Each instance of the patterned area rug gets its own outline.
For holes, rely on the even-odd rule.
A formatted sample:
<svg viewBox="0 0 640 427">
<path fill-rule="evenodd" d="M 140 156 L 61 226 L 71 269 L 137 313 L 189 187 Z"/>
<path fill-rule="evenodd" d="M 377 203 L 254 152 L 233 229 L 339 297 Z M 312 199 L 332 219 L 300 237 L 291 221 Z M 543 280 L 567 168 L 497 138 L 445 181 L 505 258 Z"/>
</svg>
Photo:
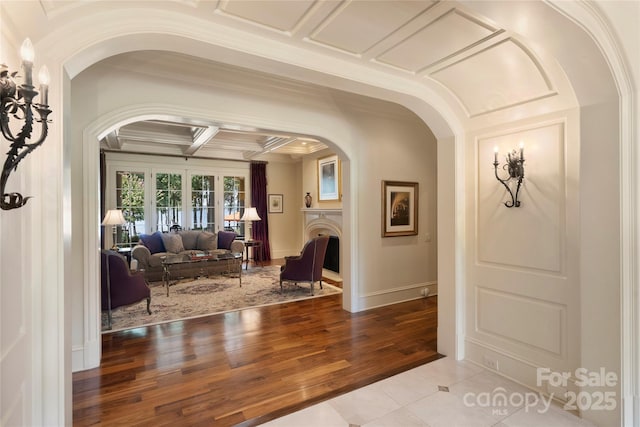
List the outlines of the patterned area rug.
<svg viewBox="0 0 640 427">
<path fill-rule="evenodd" d="M 310 295 L 309 285 L 305 283 L 296 284 L 284 282 L 284 292 L 280 293 L 279 278 L 280 266 L 275 265 L 262 268 L 255 268 L 242 272 L 242 284 L 240 288 L 238 278 L 218 276 L 193 280 L 185 279 L 170 287 L 170 292 L 168 298 L 162 282 L 154 282 L 150 283 L 151 293 L 151 316 L 146 313 L 146 300 L 128 307 L 120 307 L 112 311 L 112 330 L 107 330 L 108 321 L 106 312 L 102 313 L 103 333 L 178 320 L 255 307 L 330 295 L 343 292 L 342 290 L 323 281 L 323 290 L 317 282 L 314 287 L 314 296 Z"/>
</svg>

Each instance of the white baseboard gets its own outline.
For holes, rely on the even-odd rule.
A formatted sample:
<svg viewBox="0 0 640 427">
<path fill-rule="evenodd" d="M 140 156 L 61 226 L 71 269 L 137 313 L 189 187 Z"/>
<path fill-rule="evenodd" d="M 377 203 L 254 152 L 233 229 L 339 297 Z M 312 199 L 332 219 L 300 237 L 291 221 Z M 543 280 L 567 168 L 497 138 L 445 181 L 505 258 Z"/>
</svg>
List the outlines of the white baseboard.
<svg viewBox="0 0 640 427">
<path fill-rule="evenodd" d="M 421 298 L 424 298 L 423 290 L 428 288 L 428 292 L 427 296 L 434 296 L 438 294 L 437 282 L 433 281 L 434 282 L 425 282 L 399 287 L 366 293 L 360 296 L 361 306 L 364 310 L 388 305 Z"/>
</svg>

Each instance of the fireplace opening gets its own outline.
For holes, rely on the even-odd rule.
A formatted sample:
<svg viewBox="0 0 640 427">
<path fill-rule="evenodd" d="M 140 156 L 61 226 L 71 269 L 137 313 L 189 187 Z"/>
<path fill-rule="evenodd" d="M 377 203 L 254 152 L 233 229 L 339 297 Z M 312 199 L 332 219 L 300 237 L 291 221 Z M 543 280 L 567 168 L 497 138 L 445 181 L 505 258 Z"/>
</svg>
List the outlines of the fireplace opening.
<svg viewBox="0 0 640 427">
<path fill-rule="evenodd" d="M 323 268 L 339 273 L 339 238 L 336 236 L 329 236 L 329 241 L 325 257 Z"/>
</svg>

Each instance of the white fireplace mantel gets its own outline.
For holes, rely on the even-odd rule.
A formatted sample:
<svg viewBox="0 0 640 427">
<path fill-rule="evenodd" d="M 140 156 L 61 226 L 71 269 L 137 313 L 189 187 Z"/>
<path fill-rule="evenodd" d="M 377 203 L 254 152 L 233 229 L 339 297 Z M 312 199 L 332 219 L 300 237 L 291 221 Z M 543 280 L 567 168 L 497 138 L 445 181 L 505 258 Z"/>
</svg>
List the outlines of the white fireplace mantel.
<svg viewBox="0 0 640 427">
<path fill-rule="evenodd" d="M 303 241 L 311 237 L 313 231 L 321 230 L 340 237 L 342 232 L 342 208 L 302 208 L 301 211 L 304 215 L 303 232 Z"/>
<path fill-rule="evenodd" d="M 301 211 L 305 213 L 320 214 L 330 214 L 334 215 L 338 214 L 341 215 L 342 213 L 342 209 L 340 208 L 302 208 Z"/>
</svg>

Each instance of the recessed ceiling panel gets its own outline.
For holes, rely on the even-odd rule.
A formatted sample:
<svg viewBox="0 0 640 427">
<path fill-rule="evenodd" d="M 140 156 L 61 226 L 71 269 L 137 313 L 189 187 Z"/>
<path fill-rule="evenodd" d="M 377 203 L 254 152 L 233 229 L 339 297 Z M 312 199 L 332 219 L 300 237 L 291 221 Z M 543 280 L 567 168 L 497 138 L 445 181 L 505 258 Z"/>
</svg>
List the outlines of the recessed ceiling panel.
<svg viewBox="0 0 640 427">
<path fill-rule="evenodd" d="M 316 1 L 310 0 L 282 1 L 262 1 L 245 0 L 241 1 L 226 1 L 222 3 L 221 10 L 228 14 L 232 15 L 281 31 L 292 31 Z"/>
<path fill-rule="evenodd" d="M 416 72 L 472 45 L 491 35 L 496 30 L 471 19 L 458 11 L 452 10 L 433 21 L 379 56 L 376 61 L 389 64 L 412 72 Z"/>
<path fill-rule="evenodd" d="M 441 83 L 454 93 L 461 101 L 471 116 L 494 111 L 538 99 L 554 93 L 550 82 L 535 58 L 520 45 L 509 38 L 499 43 L 478 52 L 464 59 L 433 72 L 430 76 Z"/>
<path fill-rule="evenodd" d="M 373 1 L 352 1 L 337 9 L 310 37 L 314 41 L 357 54 L 363 53 L 370 48 L 431 6 L 434 2 L 400 1 L 389 2 Z"/>
</svg>

